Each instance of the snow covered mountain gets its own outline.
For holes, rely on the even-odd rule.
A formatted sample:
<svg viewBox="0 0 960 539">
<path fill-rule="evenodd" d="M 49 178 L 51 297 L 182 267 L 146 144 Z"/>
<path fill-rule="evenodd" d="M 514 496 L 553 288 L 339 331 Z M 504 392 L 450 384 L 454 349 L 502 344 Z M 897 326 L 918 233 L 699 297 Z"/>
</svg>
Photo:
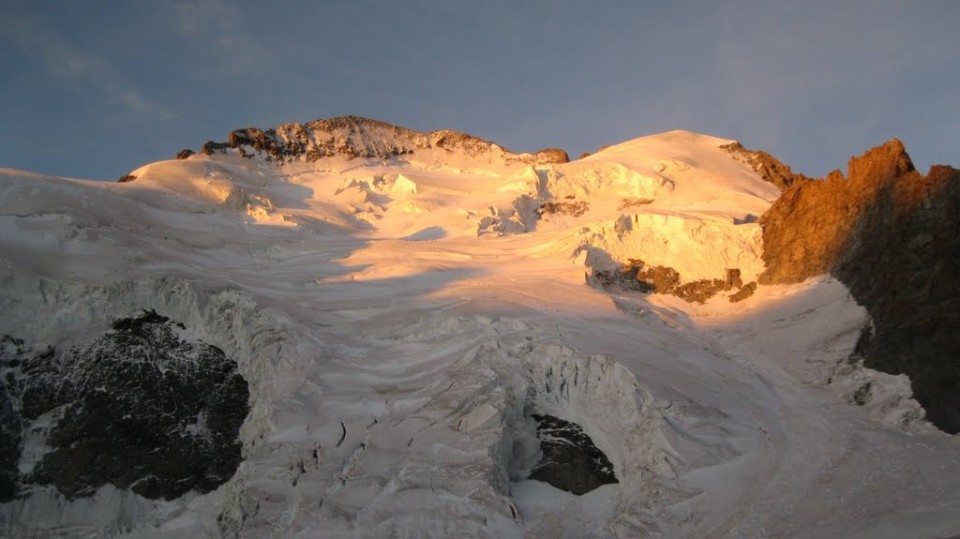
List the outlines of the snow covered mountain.
<svg viewBox="0 0 960 539">
<path fill-rule="evenodd" d="M 956 170 L 943 167 L 922 178 L 892 142 L 851 162 L 849 176 L 813 181 L 731 141 L 679 130 L 631 140 L 571 162 L 560 149 L 520 155 L 490 142 L 450 131 L 422 133 L 363 118 L 349 117 L 231 132 L 228 140 L 136 169 L 120 183 L 102 183 L 0 169 L 0 528 L 10 537 L 767 537 L 947 537 L 960 534 L 960 442 L 954 433 L 956 368 L 948 332 L 956 326 L 955 243 Z"/>
</svg>

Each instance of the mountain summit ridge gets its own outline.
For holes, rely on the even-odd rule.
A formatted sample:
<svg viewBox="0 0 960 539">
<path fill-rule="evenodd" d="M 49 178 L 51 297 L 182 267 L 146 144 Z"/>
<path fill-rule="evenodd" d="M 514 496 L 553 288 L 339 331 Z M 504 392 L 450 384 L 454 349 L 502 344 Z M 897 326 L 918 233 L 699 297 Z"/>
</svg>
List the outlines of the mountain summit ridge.
<svg viewBox="0 0 960 539">
<path fill-rule="evenodd" d="M 354 115 L 348 115 L 302 123 L 284 123 L 266 130 L 256 127 L 240 128 L 229 133 L 226 142 L 207 141 L 201 148 L 201 153 L 209 155 L 235 149 L 243 157 L 259 155 L 267 160 L 284 161 L 304 159 L 308 163 L 327 157 L 340 156 L 348 158 L 388 159 L 434 149 L 465 153 L 471 156 L 490 154 L 507 160 L 533 164 L 565 163 L 570 159 L 562 149 L 545 149 L 532 153 L 515 153 L 493 142 L 461 132 L 446 129 L 422 132 L 381 121 Z M 192 150 L 183 150 L 177 156 L 181 158 L 192 155 Z"/>
</svg>

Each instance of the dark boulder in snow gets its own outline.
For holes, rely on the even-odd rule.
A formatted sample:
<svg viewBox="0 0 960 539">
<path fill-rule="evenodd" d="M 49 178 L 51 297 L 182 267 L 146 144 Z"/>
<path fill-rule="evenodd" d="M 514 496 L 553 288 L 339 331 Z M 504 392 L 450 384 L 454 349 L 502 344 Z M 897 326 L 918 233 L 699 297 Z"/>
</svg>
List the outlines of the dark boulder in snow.
<svg viewBox="0 0 960 539">
<path fill-rule="evenodd" d="M 11 393 L 6 387 L 15 380 L 8 377 L 7 381 L 0 382 L 0 503 L 11 501 L 15 497 L 17 490 L 17 480 L 19 473 L 18 465 L 21 451 L 22 429 L 22 422 Z M 0 350 L 9 346 L 15 350 L 23 343 L 6 336 L 0 342 Z M 0 359 L 4 352 L 0 351 Z"/>
<path fill-rule="evenodd" d="M 754 281 L 742 286 L 737 292 L 729 296 L 729 301 L 732 303 L 737 303 L 746 299 L 753 295 L 755 292 L 758 284 Z"/>
<path fill-rule="evenodd" d="M 612 464 L 605 454 L 597 448 L 591 439 L 577 424 L 549 415 L 533 415 L 537 423 L 537 435 L 541 443 L 542 460 L 531 470 L 529 478 L 549 483 L 555 487 L 579 495 L 584 494 L 606 484 L 618 483 Z"/>
<path fill-rule="evenodd" d="M 92 495 L 100 486 L 111 484 L 149 498 L 174 499 L 189 491 L 209 492 L 231 477 L 242 459 L 238 431 L 247 414 L 249 393 L 247 383 L 237 372 L 237 364 L 215 346 L 181 338 L 178 331 L 185 328 L 150 310 L 137 317 L 115 320 L 112 331 L 87 344 L 64 350 L 50 348 L 38 353 L 19 349 L 11 354 L 5 346 L 0 367 L 4 372 L 4 390 L 13 396 L 11 409 L 23 423 L 23 432 L 43 428 L 43 443 L 50 449 L 34 464 L 32 472 L 19 477 L 19 483 L 52 485 L 68 498 Z M 6 479 L 10 449 L 0 446 L 0 482 Z M 7 408 L 0 402 L 0 420 Z M 1 429 L 16 423 L 4 420 Z"/>
<path fill-rule="evenodd" d="M 646 285 L 646 291 L 662 294 L 670 294 L 674 292 L 681 282 L 680 274 L 673 268 L 664 266 L 656 266 L 644 267 L 642 261 L 632 261 L 633 265 L 637 268 L 635 275 L 637 281 Z"/>
<path fill-rule="evenodd" d="M 683 282 L 680 274 L 673 268 L 665 266 L 646 266 L 642 260 L 633 259 L 615 270 L 594 271 L 594 278 L 602 285 L 649 293 L 674 295 L 691 303 L 704 303 L 720 292 L 728 292 L 735 289 L 739 291 L 731 296 L 731 301 L 735 302 L 747 298 L 754 292 L 756 285 L 751 289 L 741 294 L 743 285 L 740 268 L 727 268 L 722 279 L 705 279 Z"/>
</svg>

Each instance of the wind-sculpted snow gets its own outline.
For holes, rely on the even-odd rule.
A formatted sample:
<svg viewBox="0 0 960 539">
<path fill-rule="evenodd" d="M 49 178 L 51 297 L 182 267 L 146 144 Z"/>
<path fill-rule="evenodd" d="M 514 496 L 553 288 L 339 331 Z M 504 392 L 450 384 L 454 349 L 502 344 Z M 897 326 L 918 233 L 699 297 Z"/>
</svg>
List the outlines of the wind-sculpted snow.
<svg viewBox="0 0 960 539">
<path fill-rule="evenodd" d="M 288 432 L 303 456 L 291 465 L 291 484 L 308 485 L 320 480 L 325 488 L 302 491 L 303 503 L 320 506 L 319 515 L 301 517 L 300 527 L 318 518 L 332 538 L 366 529 L 373 535 L 482 536 L 516 535 L 525 525 L 535 526 L 542 516 L 541 512 L 525 514 L 518 508 L 529 500 L 512 496 L 538 459 L 538 437 L 528 424 L 534 415 L 547 414 L 578 424 L 611 460 L 619 481 L 599 495 L 622 501 L 621 510 L 590 519 L 584 525 L 606 527 L 606 518 L 634 519 L 630 500 L 643 501 L 663 474 L 673 473 L 665 461 L 666 444 L 659 432 L 660 416 L 628 371 L 608 358 L 579 356 L 573 349 L 564 346 L 531 344 L 524 336 L 534 329 L 519 320 L 427 315 L 412 324 L 398 324 L 392 318 L 368 320 L 380 328 L 366 339 L 357 339 L 351 360 L 338 361 L 339 368 L 321 377 L 329 387 L 318 417 L 336 417 L 311 447 L 299 433 Z M 383 399 L 361 404 L 353 396 L 364 385 Z M 261 509 L 259 525 L 268 526 L 270 516 Z M 384 339 L 377 334 L 405 336 Z"/>
</svg>

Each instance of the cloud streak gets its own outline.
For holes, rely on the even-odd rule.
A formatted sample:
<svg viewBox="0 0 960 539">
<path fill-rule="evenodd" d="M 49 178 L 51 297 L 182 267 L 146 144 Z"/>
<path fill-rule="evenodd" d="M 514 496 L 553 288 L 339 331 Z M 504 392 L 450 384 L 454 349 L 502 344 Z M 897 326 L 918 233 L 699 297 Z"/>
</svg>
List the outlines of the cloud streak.
<svg viewBox="0 0 960 539">
<path fill-rule="evenodd" d="M 218 0 L 181 0 L 171 4 L 176 22 L 176 31 L 182 36 L 195 42 L 200 50 L 213 55 L 215 74 L 232 76 L 249 74 L 259 65 L 264 56 L 260 49 L 254 45 L 251 35 L 244 31 L 241 19 L 237 12 L 243 8 Z"/>
<path fill-rule="evenodd" d="M 0 24 L 0 37 L 12 43 L 25 54 L 38 57 L 49 73 L 59 79 L 79 82 L 96 90 L 103 98 L 106 103 L 119 105 L 128 111 L 153 119 L 171 119 L 175 117 L 174 113 L 147 97 L 132 83 L 112 66 L 102 57 L 82 51 L 68 42 L 54 31 L 35 18 L 8 14 Z"/>
</svg>

